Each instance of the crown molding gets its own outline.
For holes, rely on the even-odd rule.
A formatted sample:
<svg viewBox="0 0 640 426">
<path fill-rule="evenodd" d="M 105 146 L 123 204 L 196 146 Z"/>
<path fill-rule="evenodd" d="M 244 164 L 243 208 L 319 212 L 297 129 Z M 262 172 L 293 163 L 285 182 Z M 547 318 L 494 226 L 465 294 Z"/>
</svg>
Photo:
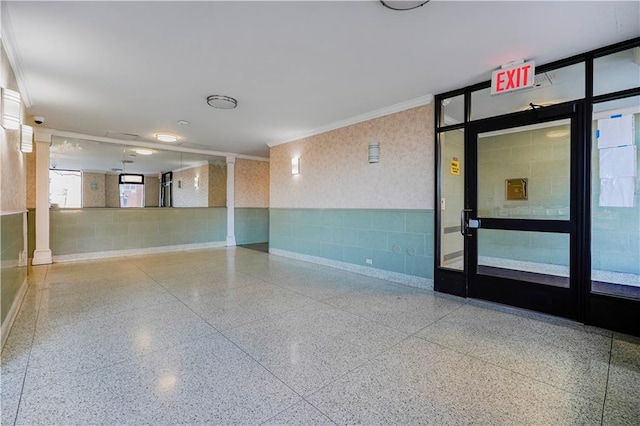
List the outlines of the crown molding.
<svg viewBox="0 0 640 426">
<path fill-rule="evenodd" d="M 176 169 L 170 171 L 174 173 L 175 173 L 199 167 L 206 165 L 210 165 L 208 161 L 201 161 L 188 166 L 186 166 Z"/>
<path fill-rule="evenodd" d="M 10 64 L 16 79 L 23 103 L 28 108 L 33 105 L 29 89 L 28 80 L 22 66 L 22 59 L 17 46 L 6 2 L 0 2 L 1 28 L 0 36 Z"/>
<path fill-rule="evenodd" d="M 234 157 L 259 161 L 264 161 L 268 162 L 269 158 L 244 155 L 233 153 L 202 149 L 198 149 L 182 147 L 142 141 L 135 141 L 90 135 L 74 132 L 44 128 L 34 128 L 34 132 L 38 131 L 43 133 L 48 132 L 53 136 L 92 141 L 132 146 L 177 152 L 201 154 L 223 157 Z"/>
<path fill-rule="evenodd" d="M 381 117 L 410 109 L 421 106 L 430 104 L 433 100 L 433 95 L 429 94 L 423 96 L 389 106 L 362 114 L 343 120 L 339 121 L 304 132 L 299 133 L 291 137 L 281 141 L 266 143 L 270 148 L 278 145 L 287 143 L 302 139 L 359 123 Z"/>
</svg>

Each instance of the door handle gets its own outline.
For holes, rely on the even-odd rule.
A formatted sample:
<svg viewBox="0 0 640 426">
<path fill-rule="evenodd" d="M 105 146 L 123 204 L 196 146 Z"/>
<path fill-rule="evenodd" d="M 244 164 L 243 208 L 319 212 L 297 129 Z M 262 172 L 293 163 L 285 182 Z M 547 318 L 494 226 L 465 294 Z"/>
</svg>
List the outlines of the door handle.
<svg viewBox="0 0 640 426">
<path fill-rule="evenodd" d="M 472 212 L 472 209 L 461 209 L 461 218 L 460 231 L 463 236 L 468 237 L 472 235 L 472 234 L 468 232 L 469 228 L 474 229 L 480 228 L 480 219 L 468 219 L 467 214 Z"/>
<path fill-rule="evenodd" d="M 469 209 L 463 209 L 461 210 L 460 221 L 460 229 L 461 235 L 465 236 L 469 236 L 472 234 L 467 233 L 468 226 L 467 223 L 467 213 L 469 213 L 473 210 Z"/>
</svg>

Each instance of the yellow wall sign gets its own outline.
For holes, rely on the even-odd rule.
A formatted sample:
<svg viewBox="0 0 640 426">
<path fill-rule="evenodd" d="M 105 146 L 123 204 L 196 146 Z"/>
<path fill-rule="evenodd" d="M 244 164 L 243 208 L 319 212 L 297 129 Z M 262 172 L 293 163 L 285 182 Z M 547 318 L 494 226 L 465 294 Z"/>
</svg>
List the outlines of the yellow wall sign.
<svg viewBox="0 0 640 426">
<path fill-rule="evenodd" d="M 450 173 L 453 175 L 460 175 L 460 163 L 457 158 L 454 157 L 451 161 L 450 164 Z"/>
</svg>

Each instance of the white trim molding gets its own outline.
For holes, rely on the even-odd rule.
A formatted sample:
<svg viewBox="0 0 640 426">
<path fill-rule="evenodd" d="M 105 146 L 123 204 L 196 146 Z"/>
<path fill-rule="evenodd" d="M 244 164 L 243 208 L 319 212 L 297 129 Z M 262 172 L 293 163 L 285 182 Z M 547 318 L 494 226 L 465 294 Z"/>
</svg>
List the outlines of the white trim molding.
<svg viewBox="0 0 640 426">
<path fill-rule="evenodd" d="M 227 231 L 226 246 L 236 246 L 235 229 L 235 165 L 236 157 L 232 156 L 228 156 L 226 159 L 227 171 Z"/>
<path fill-rule="evenodd" d="M 18 49 L 14 34 L 13 28 L 6 3 L 7 2 L 0 2 L 0 11 L 1 21 L 0 25 L 2 42 L 10 64 L 15 76 L 16 80 L 21 96 L 23 103 L 27 109 L 33 105 L 30 94 L 28 80 L 22 66 L 22 58 Z"/>
<path fill-rule="evenodd" d="M 185 251 L 225 247 L 226 241 L 215 241 L 217 242 L 198 243 L 178 245 L 164 246 L 135 249 L 115 250 L 96 252 L 82 253 L 62 255 L 53 256 L 53 263 L 59 263 L 110 258 L 161 253 L 176 251 Z"/>
<path fill-rule="evenodd" d="M 433 291 L 433 280 L 431 279 L 395 272 L 333 260 L 325 258 L 297 253 L 279 249 L 269 248 L 269 253 L 275 255 L 313 263 L 335 268 L 401 284 Z"/>
<path fill-rule="evenodd" d="M 417 107 L 430 104 L 433 100 L 433 95 L 430 94 L 369 112 L 313 129 L 309 131 L 299 133 L 282 141 L 271 142 L 267 144 L 270 148 L 279 145 L 295 141 L 341 128 L 356 124 Z"/>
<path fill-rule="evenodd" d="M 269 162 L 269 158 L 217 151 L 213 150 L 189 148 L 178 145 L 171 145 L 141 140 L 133 140 L 121 139 L 91 135 L 61 130 L 46 128 L 38 128 L 42 132 L 49 132 L 52 136 L 106 143 L 156 149 L 167 151 L 188 153 L 209 155 L 223 157 L 234 157 L 251 160 Z"/>
</svg>

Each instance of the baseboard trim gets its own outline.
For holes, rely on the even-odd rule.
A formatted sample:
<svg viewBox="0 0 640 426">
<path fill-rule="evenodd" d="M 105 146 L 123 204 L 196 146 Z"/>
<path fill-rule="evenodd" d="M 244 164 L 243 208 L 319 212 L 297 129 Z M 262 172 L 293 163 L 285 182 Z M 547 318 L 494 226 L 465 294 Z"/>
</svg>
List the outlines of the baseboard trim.
<svg viewBox="0 0 640 426">
<path fill-rule="evenodd" d="M 226 247 L 226 241 L 218 241 L 214 242 L 200 243 L 178 245 L 164 246 L 147 248 L 104 251 L 53 256 L 53 263 L 59 263 L 109 258 L 161 253 L 176 251 L 182 251 Z"/>
<path fill-rule="evenodd" d="M 14 323 L 25 296 L 28 288 L 28 283 L 26 275 L 24 280 L 19 289 L 17 295 L 14 300 L 12 304 L 8 314 L 1 326 L 0 334 L 1 342 L 0 349 L 3 348 L 9 335 L 11 329 Z"/>
<path fill-rule="evenodd" d="M 304 261 L 356 273 L 410 286 L 424 289 L 433 290 L 433 280 L 428 278 L 421 277 L 395 272 L 378 269 L 329 259 L 316 256 L 302 254 L 274 248 L 269 248 L 269 253 L 275 255 Z"/>
</svg>

